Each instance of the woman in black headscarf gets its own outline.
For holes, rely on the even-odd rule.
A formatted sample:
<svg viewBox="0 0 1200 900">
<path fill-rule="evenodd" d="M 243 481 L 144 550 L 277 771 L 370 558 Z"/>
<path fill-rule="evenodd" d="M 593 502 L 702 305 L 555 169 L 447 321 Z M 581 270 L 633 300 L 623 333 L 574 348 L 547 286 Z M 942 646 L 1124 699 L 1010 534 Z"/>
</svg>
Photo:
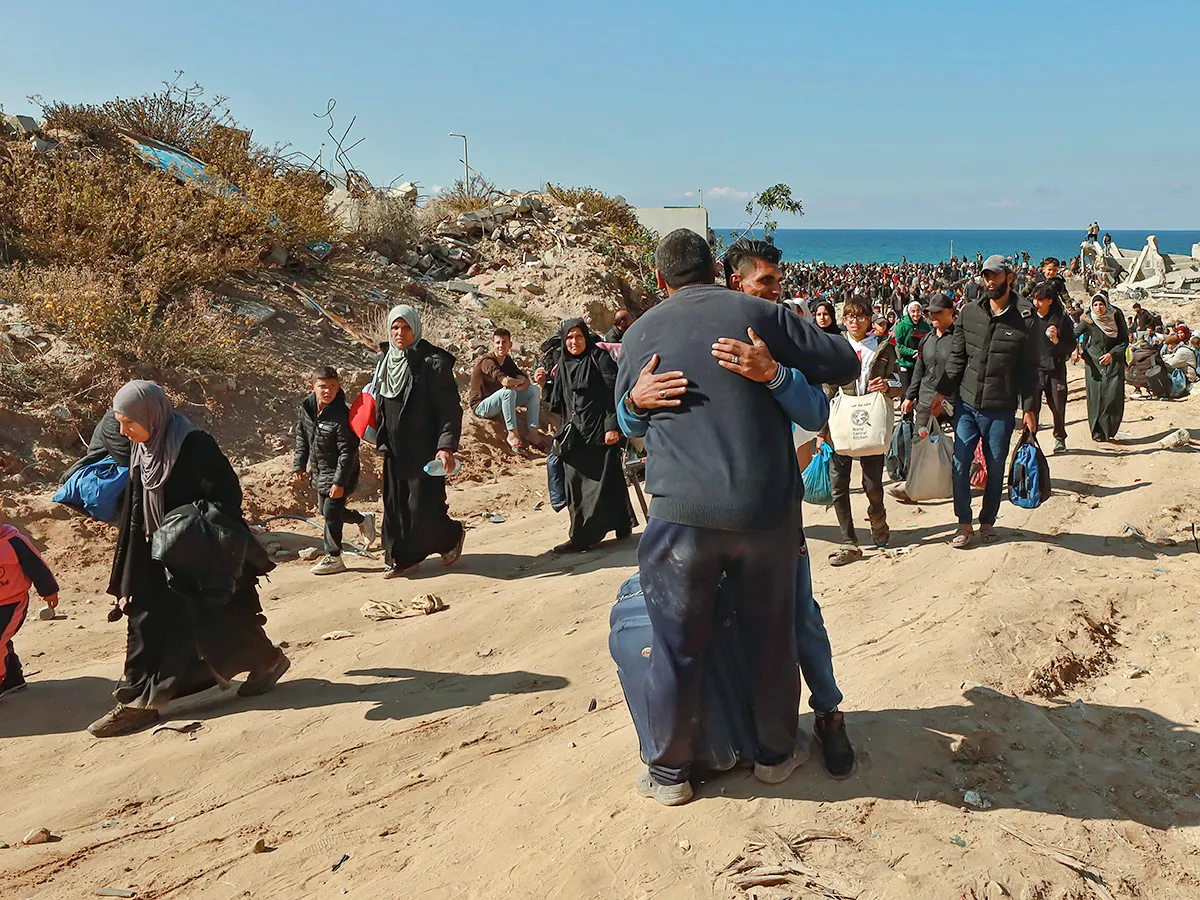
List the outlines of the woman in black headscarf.
<svg viewBox="0 0 1200 900">
<path fill-rule="evenodd" d="M 618 540 L 630 536 L 635 522 L 622 467 L 622 445 L 616 417 L 615 400 L 616 364 L 580 318 L 563 321 L 560 331 L 561 349 L 549 392 L 551 408 L 561 415 L 563 424 L 555 441 L 557 454 L 564 463 L 567 501 L 571 521 L 569 541 L 554 548 L 555 552 L 584 552 L 615 530 Z"/>
<path fill-rule="evenodd" d="M 837 323 L 835 306 L 833 302 L 827 299 L 822 298 L 813 302 L 811 306 L 814 323 L 822 330 L 829 334 L 840 337 L 842 333 Z"/>
<path fill-rule="evenodd" d="M 453 372 L 455 358 L 423 338 L 419 315 L 413 307 L 399 304 L 389 312 L 388 341 L 382 342 L 377 363 L 378 417 L 377 446 L 384 454 L 382 486 L 384 511 L 381 539 L 386 565 L 384 579 L 414 574 L 419 564 L 432 553 L 441 554 L 444 564 L 449 566 L 460 558 L 466 529 L 448 515 L 445 478 L 425 473 L 424 466 L 436 460 L 448 475 L 458 467 L 453 455 L 458 448 L 461 434 L 462 407 Z"/>
<path fill-rule="evenodd" d="M 151 540 L 169 511 L 204 499 L 219 509 L 227 519 L 248 530 L 241 515 L 242 492 L 236 474 L 213 438 L 175 410 L 161 387 L 151 381 L 131 381 L 117 392 L 112 407 L 121 432 L 132 442 L 131 468 L 108 593 L 125 600 L 124 613 L 129 619 L 125 671 L 113 694 L 119 704 L 87 729 L 97 738 L 128 734 L 159 721 L 161 709 L 172 700 L 216 686 L 228 687 L 235 675 L 250 672 L 238 693 L 249 697 L 269 691 L 290 666 L 288 658 L 267 638 L 254 574 L 242 573 L 232 594 L 222 602 L 205 603 L 179 593 L 168 586 L 166 568 L 151 556 Z"/>
<path fill-rule="evenodd" d="M 1105 442 L 1116 439 L 1123 417 L 1125 398 L 1125 385 L 1126 351 L 1128 347 L 1128 327 L 1122 311 L 1110 304 L 1107 292 L 1101 291 L 1093 296 L 1089 313 L 1084 313 L 1075 329 L 1076 336 L 1080 339 L 1080 351 L 1086 365 L 1085 381 L 1089 422 L 1094 442 Z"/>
</svg>

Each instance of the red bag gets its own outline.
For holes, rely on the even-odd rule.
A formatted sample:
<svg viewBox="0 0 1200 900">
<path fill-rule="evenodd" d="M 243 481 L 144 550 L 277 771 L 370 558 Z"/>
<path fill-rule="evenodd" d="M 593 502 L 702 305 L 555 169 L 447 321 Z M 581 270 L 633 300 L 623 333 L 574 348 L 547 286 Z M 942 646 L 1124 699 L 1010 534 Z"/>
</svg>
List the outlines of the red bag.
<svg viewBox="0 0 1200 900">
<path fill-rule="evenodd" d="M 982 438 L 977 445 L 973 460 L 971 465 L 970 480 L 971 487 L 981 490 L 985 489 L 987 482 L 987 475 L 986 462 L 983 451 L 983 442 Z"/>
</svg>

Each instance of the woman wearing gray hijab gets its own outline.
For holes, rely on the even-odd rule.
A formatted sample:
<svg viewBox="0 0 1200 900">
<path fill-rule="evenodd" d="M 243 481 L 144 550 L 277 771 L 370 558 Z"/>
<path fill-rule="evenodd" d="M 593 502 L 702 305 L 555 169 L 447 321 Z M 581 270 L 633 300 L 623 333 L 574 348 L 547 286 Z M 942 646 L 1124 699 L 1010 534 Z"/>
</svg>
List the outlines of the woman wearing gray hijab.
<svg viewBox="0 0 1200 900">
<path fill-rule="evenodd" d="M 202 603 L 171 590 L 162 564 L 151 558 L 151 539 L 167 514 L 177 508 L 203 499 L 218 507 L 228 518 L 246 527 L 241 515 L 242 492 L 236 475 L 214 439 L 175 410 L 161 387 L 151 381 L 131 381 L 116 393 L 112 407 L 122 434 L 132 442 L 130 479 L 119 523 L 120 529 L 108 593 L 124 602 L 123 613 L 129 618 L 125 671 L 114 692 L 117 706 L 87 729 L 96 737 L 112 737 L 131 733 L 159 721 L 161 710 L 172 700 L 216 686 L 227 687 L 235 676 L 250 672 L 238 693 L 251 697 L 271 689 L 291 664 L 266 636 L 254 577 L 243 577 L 226 603 Z"/>
<path fill-rule="evenodd" d="M 424 340 L 418 312 L 410 306 L 398 305 L 388 315 L 388 340 L 382 342 L 376 368 L 378 449 L 384 454 L 382 487 L 384 512 L 381 541 L 385 554 L 385 579 L 414 574 L 422 560 L 437 552 L 448 567 L 460 558 L 465 534 L 462 524 L 448 517 L 445 478 L 428 475 L 423 468 L 436 459 L 452 475 L 457 465 L 453 455 L 458 448 L 461 434 L 462 406 L 453 372 L 454 356 Z"/>
</svg>

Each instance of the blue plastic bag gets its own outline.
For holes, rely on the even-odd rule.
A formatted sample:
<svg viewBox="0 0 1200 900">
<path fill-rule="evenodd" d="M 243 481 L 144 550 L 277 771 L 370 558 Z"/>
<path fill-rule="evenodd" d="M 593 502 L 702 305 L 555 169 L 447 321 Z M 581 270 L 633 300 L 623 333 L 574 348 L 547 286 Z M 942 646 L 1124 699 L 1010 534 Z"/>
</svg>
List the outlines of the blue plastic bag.
<svg viewBox="0 0 1200 900">
<path fill-rule="evenodd" d="M 820 447 L 802 474 L 804 490 L 804 500 L 815 505 L 828 506 L 832 505 L 831 481 L 830 472 L 830 461 L 832 454 L 832 448 L 828 442 L 822 442 Z"/>
<path fill-rule="evenodd" d="M 117 518 L 128 477 L 129 469 L 118 465 L 112 457 L 108 456 L 98 462 L 80 468 L 60 487 L 53 497 L 54 501 L 80 508 L 99 521 L 110 522 Z"/>
<path fill-rule="evenodd" d="M 1184 371 L 1179 369 L 1172 369 L 1170 373 L 1171 389 L 1170 394 L 1173 399 L 1180 398 L 1188 393 L 1188 384 Z"/>
</svg>

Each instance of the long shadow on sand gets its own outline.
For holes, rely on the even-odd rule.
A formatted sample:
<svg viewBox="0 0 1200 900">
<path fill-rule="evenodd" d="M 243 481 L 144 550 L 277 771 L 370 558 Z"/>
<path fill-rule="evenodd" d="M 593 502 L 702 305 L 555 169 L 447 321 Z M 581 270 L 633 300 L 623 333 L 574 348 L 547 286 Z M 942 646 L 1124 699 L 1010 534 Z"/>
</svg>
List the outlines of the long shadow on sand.
<svg viewBox="0 0 1200 900">
<path fill-rule="evenodd" d="M 93 721 L 113 707 L 114 679 L 89 676 L 44 680 L 35 675 L 28 677 L 29 687 L 24 692 L 5 697 L 0 706 L 0 740 L 8 738 L 81 732 Z"/>
<path fill-rule="evenodd" d="M 846 712 L 846 725 L 859 757 L 858 767 L 850 779 L 836 782 L 824 773 L 818 759 L 812 759 L 783 785 L 763 785 L 744 770 L 714 776 L 698 793 L 700 797 L 774 798 L 823 801 L 875 798 L 963 807 L 965 790 L 980 790 L 992 809 L 1021 809 L 1080 819 L 1128 819 L 1158 829 L 1200 824 L 1200 771 L 1195 764 L 1200 732 L 1145 709 L 1081 703 L 1047 707 L 978 686 L 963 693 L 970 705 Z M 950 745 L 959 735 L 980 752 L 957 759 Z"/>
<path fill-rule="evenodd" d="M 398 668 L 374 668 L 346 671 L 347 676 L 387 679 L 373 684 L 357 684 L 314 678 L 302 678 L 291 681 L 283 680 L 275 691 L 253 701 L 254 709 L 298 709 L 327 707 L 340 704 L 369 702 L 376 704 L 364 714 L 367 720 L 404 719 L 455 709 L 474 707 L 505 695 L 535 693 L 560 690 L 570 685 L 566 677 L 518 671 L 477 675 Z M 237 710 L 223 705 L 212 710 L 213 717 Z"/>
</svg>

